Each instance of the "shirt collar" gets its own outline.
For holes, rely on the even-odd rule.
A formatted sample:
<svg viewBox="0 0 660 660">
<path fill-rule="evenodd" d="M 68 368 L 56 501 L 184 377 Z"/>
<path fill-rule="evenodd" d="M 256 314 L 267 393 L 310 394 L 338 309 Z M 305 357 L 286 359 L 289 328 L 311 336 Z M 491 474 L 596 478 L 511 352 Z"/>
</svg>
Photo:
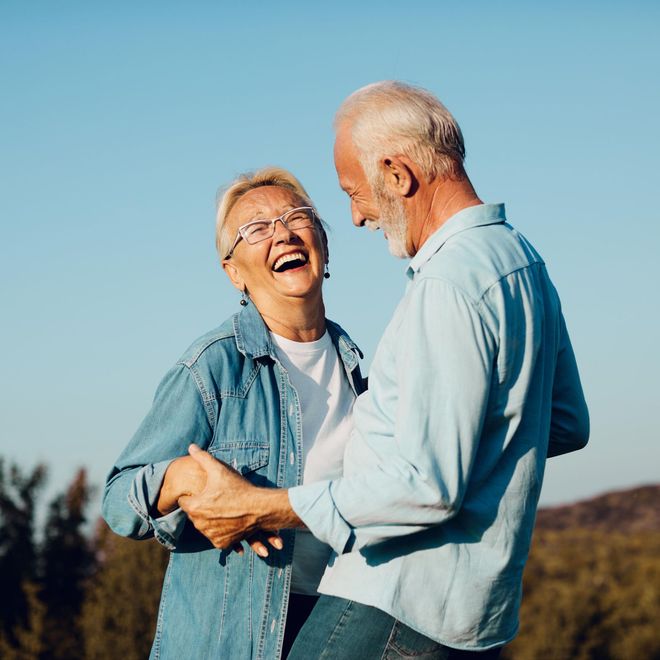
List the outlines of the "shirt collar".
<svg viewBox="0 0 660 660">
<path fill-rule="evenodd" d="M 429 237 L 409 263 L 406 269 L 406 274 L 409 279 L 413 279 L 415 275 L 431 257 L 439 251 L 447 240 L 458 233 L 474 227 L 495 224 L 500 224 L 506 222 L 504 204 L 482 204 L 462 209 L 447 220 Z"/>
<path fill-rule="evenodd" d="M 272 340 L 268 329 L 254 304 L 250 300 L 247 305 L 233 316 L 233 325 L 237 349 L 248 358 L 255 359 L 268 355 L 274 358 L 275 354 Z M 356 353 L 363 357 L 363 354 L 347 333 L 337 324 L 326 318 L 326 327 L 334 345 L 339 347 L 341 357 L 350 369 L 354 368 L 357 363 Z"/>
</svg>

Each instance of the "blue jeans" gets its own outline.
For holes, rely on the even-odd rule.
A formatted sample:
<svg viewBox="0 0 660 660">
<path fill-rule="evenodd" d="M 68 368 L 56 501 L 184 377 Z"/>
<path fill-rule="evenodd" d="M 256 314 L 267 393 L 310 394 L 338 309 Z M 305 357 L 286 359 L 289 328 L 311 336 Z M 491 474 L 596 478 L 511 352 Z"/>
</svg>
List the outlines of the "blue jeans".
<svg viewBox="0 0 660 660">
<path fill-rule="evenodd" d="M 406 658 L 418 660 L 494 660 L 500 656 L 500 648 L 480 652 L 451 649 L 418 633 L 387 614 L 375 608 L 339 598 L 322 595 L 318 601 L 296 639 L 288 656 L 288 660 L 308 660 L 312 658 L 322 660 L 396 660 Z"/>
</svg>

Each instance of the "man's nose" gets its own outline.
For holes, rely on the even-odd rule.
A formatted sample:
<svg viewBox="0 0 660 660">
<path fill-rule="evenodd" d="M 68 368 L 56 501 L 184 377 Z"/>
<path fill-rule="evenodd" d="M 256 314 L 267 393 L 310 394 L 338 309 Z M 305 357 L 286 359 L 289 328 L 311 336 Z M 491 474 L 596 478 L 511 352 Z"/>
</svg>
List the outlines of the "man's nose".
<svg viewBox="0 0 660 660">
<path fill-rule="evenodd" d="M 358 209 L 355 201 L 351 199 L 351 215 L 353 224 L 357 227 L 363 227 L 366 219 L 363 215 Z"/>
</svg>

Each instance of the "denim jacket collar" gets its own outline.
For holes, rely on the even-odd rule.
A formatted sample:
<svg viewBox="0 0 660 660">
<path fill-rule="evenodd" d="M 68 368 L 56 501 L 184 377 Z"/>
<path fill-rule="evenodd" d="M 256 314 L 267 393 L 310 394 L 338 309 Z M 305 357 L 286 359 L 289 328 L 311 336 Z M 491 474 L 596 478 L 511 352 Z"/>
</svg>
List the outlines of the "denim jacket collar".
<svg viewBox="0 0 660 660">
<path fill-rule="evenodd" d="M 233 325 L 237 349 L 248 358 L 255 359 L 266 356 L 275 359 L 275 353 L 268 329 L 254 304 L 250 302 L 233 316 Z M 334 345 L 338 348 L 339 354 L 348 370 L 352 370 L 357 364 L 357 354 L 362 358 L 362 352 L 345 331 L 338 324 L 326 319 L 326 326 Z"/>
<path fill-rule="evenodd" d="M 430 260 L 433 255 L 439 251 L 449 238 L 464 230 L 479 226 L 504 223 L 506 221 L 504 204 L 482 204 L 465 208 L 452 216 L 438 229 L 430 236 L 410 262 L 406 270 L 407 277 L 412 280 L 426 262 Z"/>
<path fill-rule="evenodd" d="M 233 316 L 233 325 L 237 349 L 248 358 L 253 359 L 257 359 L 264 356 L 274 356 L 274 351 L 268 330 L 262 318 L 253 303 L 249 303 Z"/>
</svg>

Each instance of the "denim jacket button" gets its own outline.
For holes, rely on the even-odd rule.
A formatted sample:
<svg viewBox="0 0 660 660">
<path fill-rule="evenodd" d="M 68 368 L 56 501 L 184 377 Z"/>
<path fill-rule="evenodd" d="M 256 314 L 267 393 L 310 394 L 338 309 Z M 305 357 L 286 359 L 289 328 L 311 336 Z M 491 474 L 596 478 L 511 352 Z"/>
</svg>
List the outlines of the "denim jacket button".
<svg viewBox="0 0 660 660">
<path fill-rule="evenodd" d="M 278 573 L 278 578 L 281 578 L 283 573 L 283 569 L 281 568 L 279 568 Z"/>
<path fill-rule="evenodd" d="M 295 462 L 295 455 L 293 451 L 291 452 L 290 453 L 290 463 L 292 466 Z"/>
<path fill-rule="evenodd" d="M 276 623 L 276 619 L 273 619 L 271 625 L 271 630 L 270 628 L 271 633 L 273 633 L 275 629 Z"/>
</svg>

